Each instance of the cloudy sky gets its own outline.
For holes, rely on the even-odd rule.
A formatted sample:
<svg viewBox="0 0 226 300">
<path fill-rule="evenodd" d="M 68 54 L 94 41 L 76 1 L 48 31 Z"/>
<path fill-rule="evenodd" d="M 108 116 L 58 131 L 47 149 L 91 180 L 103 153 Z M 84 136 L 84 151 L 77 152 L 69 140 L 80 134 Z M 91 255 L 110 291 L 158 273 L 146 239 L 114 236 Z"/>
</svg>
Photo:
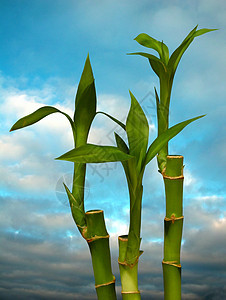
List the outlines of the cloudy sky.
<svg viewBox="0 0 226 300">
<path fill-rule="evenodd" d="M 222 0 L 121 1 L 25 0 L 0 0 L 0 7 L 0 299 L 96 299 L 90 258 L 86 242 L 80 237 L 72 219 L 66 196 L 63 191 L 62 182 L 71 183 L 72 163 L 53 160 L 73 147 L 72 135 L 69 124 L 64 116 L 54 114 L 28 128 L 9 133 L 11 126 L 21 117 L 45 105 L 52 105 L 73 115 L 75 93 L 88 51 L 95 76 L 99 109 L 106 111 L 122 120 L 126 118 L 130 103 L 128 89 L 132 91 L 146 112 L 150 125 L 150 142 L 156 137 L 156 118 L 153 94 L 153 89 L 159 82 L 145 59 L 125 54 L 143 49 L 133 40 L 139 33 L 144 32 L 166 43 L 172 52 L 194 26 L 221 29 L 197 38 L 183 57 L 175 78 L 170 116 L 171 125 L 202 114 L 208 115 L 188 127 L 170 143 L 170 154 L 182 154 L 185 158 L 184 213 L 185 217 L 182 252 L 182 285 L 183 299 L 222 299 L 225 294 L 226 270 L 225 157 L 226 143 L 225 139 L 226 51 L 226 2 Z M 161 266 L 163 242 L 164 196 L 162 179 L 153 160 L 146 170 L 144 180 L 142 243 L 143 254 L 140 260 L 140 288 L 144 299 L 163 299 L 163 287 Z M 103 209 L 111 239 L 113 271 L 116 276 L 116 284 L 120 299 L 120 281 L 117 263 L 117 235 L 127 234 L 129 201 L 125 177 L 120 162 L 88 166 L 85 203 L 86 209 Z M 101 115 L 94 122 L 89 138 L 90 143 L 113 145 L 113 132 L 121 130 Z"/>
</svg>

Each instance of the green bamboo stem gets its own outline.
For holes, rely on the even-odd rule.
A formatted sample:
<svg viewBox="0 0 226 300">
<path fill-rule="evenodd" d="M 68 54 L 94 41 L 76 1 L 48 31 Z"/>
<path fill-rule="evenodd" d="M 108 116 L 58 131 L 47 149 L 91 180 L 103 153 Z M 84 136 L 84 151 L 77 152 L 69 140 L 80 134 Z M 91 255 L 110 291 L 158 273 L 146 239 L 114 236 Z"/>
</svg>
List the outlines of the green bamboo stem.
<svg viewBox="0 0 226 300">
<path fill-rule="evenodd" d="M 73 215 L 76 224 L 81 234 L 88 244 L 91 256 L 94 275 L 95 281 L 95 286 L 98 300 L 116 300 L 115 283 L 115 278 L 112 273 L 111 260 L 110 253 L 109 240 L 109 236 L 107 232 L 104 219 L 104 215 L 102 210 L 93 210 L 85 213 L 85 221 L 81 224 L 78 222 L 77 215 Z M 74 163 L 74 169 L 73 184 L 72 193 L 74 197 L 80 206 L 82 211 L 84 211 L 84 188 L 85 182 L 86 164 L 82 163 Z"/>
<path fill-rule="evenodd" d="M 181 271 L 180 256 L 181 244 L 183 225 L 183 177 L 183 156 L 167 156 L 166 168 L 164 169 L 162 173 L 164 180 L 166 200 L 166 216 L 164 220 L 164 257 L 162 265 L 163 267 L 164 293 L 164 300 L 181 300 Z"/>
<path fill-rule="evenodd" d="M 84 163 L 74 163 L 74 169 L 73 180 L 72 189 L 72 193 L 77 202 L 82 205 L 82 209 L 84 210 L 84 196 L 85 182 L 86 168 L 86 164 Z"/>
<path fill-rule="evenodd" d="M 99 300 L 105 300 L 107 299 L 112 300 L 116 300 L 115 283 L 115 278 L 112 273 L 111 261 L 109 243 L 109 235 L 106 229 L 103 212 L 102 210 L 93 210 L 86 212 L 87 230 L 85 238 L 89 246 L 90 251 L 91 255 L 95 281 L 95 285 L 97 296 Z"/>
<path fill-rule="evenodd" d="M 139 258 L 140 254 L 140 244 L 141 240 L 140 236 L 141 226 L 141 218 L 142 202 L 143 188 L 142 184 L 138 184 L 136 188 L 135 189 L 131 188 L 130 189 L 130 221 L 128 237 L 127 248 L 125 259 L 126 263 L 132 265 L 133 265 L 135 261 Z"/>
<path fill-rule="evenodd" d="M 124 236 L 120 236 L 118 239 L 119 245 L 119 256 L 118 260 L 120 273 L 122 290 L 122 299 L 125 300 L 139 300 L 141 299 L 140 292 L 138 288 L 138 258 L 136 262 L 131 266 L 127 265 L 126 262 L 126 257 L 128 245 L 128 237 L 129 236 L 125 235 Z"/>
</svg>

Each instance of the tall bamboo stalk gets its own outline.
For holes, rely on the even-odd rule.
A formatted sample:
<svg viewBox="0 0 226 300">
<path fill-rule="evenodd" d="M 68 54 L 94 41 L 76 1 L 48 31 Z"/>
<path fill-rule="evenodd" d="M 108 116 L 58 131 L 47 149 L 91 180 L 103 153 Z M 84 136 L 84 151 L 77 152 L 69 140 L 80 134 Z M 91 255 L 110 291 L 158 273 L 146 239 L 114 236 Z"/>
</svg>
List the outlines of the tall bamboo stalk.
<svg viewBox="0 0 226 300">
<path fill-rule="evenodd" d="M 165 300 L 181 300 L 181 273 L 180 254 L 183 223 L 183 214 L 182 210 L 183 194 L 183 156 L 168 156 L 168 143 L 166 143 L 159 152 L 157 157 L 159 170 L 163 176 L 165 188 L 166 206 L 166 216 L 164 220 L 164 258 L 162 262 L 164 283 L 164 294 Z M 168 47 L 163 43 L 143 33 L 139 35 L 134 39 L 141 45 L 154 50 L 158 52 L 159 57 L 148 53 L 144 53 L 140 52 L 131 54 L 140 55 L 147 58 L 153 70 L 159 78 L 160 86 L 160 99 L 155 88 L 158 125 L 158 137 L 165 133 L 169 126 L 169 110 L 172 87 L 175 73 L 181 58 L 186 50 L 192 42 L 194 38 L 201 35 L 214 30 L 215 29 L 203 29 L 197 30 L 197 25 L 186 37 L 177 49 L 174 51 L 170 57 Z"/>
<path fill-rule="evenodd" d="M 131 266 L 129 266 L 125 264 L 127 248 L 128 246 L 128 235 L 123 235 L 125 236 L 119 236 L 118 240 L 119 244 L 119 256 L 118 260 L 120 273 L 122 292 L 121 290 L 123 300 L 139 300 L 141 299 L 140 292 L 138 288 L 138 258 L 137 261 Z"/>
<path fill-rule="evenodd" d="M 131 93 L 131 105 L 125 128 L 128 136 L 129 146 L 127 146 L 125 142 L 119 135 L 115 134 L 117 147 L 88 144 L 73 149 L 59 157 L 57 159 L 75 162 L 76 163 L 98 163 L 118 161 L 122 162 L 127 180 L 130 199 L 130 223 L 128 235 L 119 238 L 119 265 L 122 287 L 122 294 L 123 300 L 129 300 L 140 299 L 140 293 L 138 287 L 138 264 L 139 258 L 142 253 L 140 249 L 141 238 L 140 234 L 141 228 L 142 195 L 143 191 L 142 181 L 145 168 L 147 164 L 151 161 L 167 142 L 181 131 L 186 125 L 201 117 L 197 117 L 178 124 L 168 129 L 157 138 L 154 141 L 147 150 L 148 138 L 148 125 L 147 120 L 143 111 L 135 98 Z M 87 230 L 89 233 L 89 226 L 87 222 L 87 215 L 81 210 L 79 205 L 74 197 L 66 187 L 69 198 L 74 219 L 80 221 L 79 229 L 84 238 L 87 239 Z M 104 287 L 108 281 L 101 281 Z M 102 235 L 106 238 L 107 233 L 103 231 Z M 99 236 L 98 232 L 93 235 Z M 96 265 L 94 262 L 94 271 Z"/>
<path fill-rule="evenodd" d="M 89 247 L 92 259 L 92 263 L 94 272 L 95 282 L 95 286 L 98 298 L 99 299 L 105 299 L 114 300 L 116 299 L 115 286 L 115 278 L 112 273 L 110 252 L 109 241 L 109 235 L 106 229 L 103 212 L 102 210 L 93 210 L 86 212 L 87 230 L 85 237 Z"/>
<path fill-rule="evenodd" d="M 84 201 L 84 192 L 86 169 L 86 161 L 81 163 L 77 162 L 74 163 L 74 169 L 72 193 L 64 183 L 64 186 L 68 196 L 71 208 L 72 215 L 76 225 L 82 236 L 88 243 L 91 255 L 95 280 L 95 284 L 98 300 L 116 300 L 115 283 L 115 279 L 112 273 L 109 243 L 109 236 L 106 230 L 104 219 L 103 211 L 99 210 L 97 211 L 85 212 Z M 70 116 L 56 108 L 51 106 L 45 106 L 37 110 L 31 114 L 20 119 L 13 125 L 10 131 L 16 130 L 33 124 L 39 121 L 50 114 L 58 112 L 66 116 L 70 123 L 72 130 L 74 142 L 74 147 L 78 148 L 86 144 L 91 124 L 96 114 L 96 94 L 93 75 L 89 57 L 87 56 L 83 72 L 81 77 L 76 95 L 74 119 L 72 120 Z"/>
<path fill-rule="evenodd" d="M 164 287 L 164 300 L 181 300 L 181 273 L 180 254 L 182 234 L 183 224 L 183 156 L 167 156 L 166 167 L 162 173 L 164 181 L 165 188 L 166 202 L 166 216 L 164 220 L 164 258 L 162 262 L 163 271 Z"/>
</svg>

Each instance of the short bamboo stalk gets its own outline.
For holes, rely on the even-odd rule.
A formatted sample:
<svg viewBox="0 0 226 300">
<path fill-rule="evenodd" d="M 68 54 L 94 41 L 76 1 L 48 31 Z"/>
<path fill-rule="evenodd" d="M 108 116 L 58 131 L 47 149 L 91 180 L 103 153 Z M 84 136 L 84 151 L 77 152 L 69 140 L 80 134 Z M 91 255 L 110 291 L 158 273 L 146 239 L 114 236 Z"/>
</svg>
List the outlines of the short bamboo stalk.
<svg viewBox="0 0 226 300">
<path fill-rule="evenodd" d="M 109 235 L 106 229 L 103 212 L 102 210 L 92 210 L 87 212 L 86 211 L 87 231 L 85 237 L 89 247 L 91 255 L 94 274 L 95 281 L 95 285 L 97 296 L 99 300 L 105 300 L 107 299 L 112 300 L 116 300 L 115 283 L 115 278 L 112 273 L 111 260 L 110 254 L 109 239 Z"/>
<path fill-rule="evenodd" d="M 166 200 L 166 216 L 164 220 L 164 258 L 162 262 L 163 269 L 164 291 L 164 300 L 181 300 L 181 271 L 180 256 L 181 244 L 183 225 L 183 194 L 183 156 L 167 156 L 166 168 L 164 169 L 162 173 L 164 180 Z"/>
<path fill-rule="evenodd" d="M 120 236 L 118 239 L 119 243 L 119 256 L 118 260 L 120 273 L 122 290 L 122 299 L 125 300 L 139 300 L 141 299 L 140 292 L 138 289 L 138 261 L 139 257 L 137 260 L 132 266 L 125 263 L 128 241 L 128 237 L 129 236 L 125 235 L 124 236 Z"/>
</svg>

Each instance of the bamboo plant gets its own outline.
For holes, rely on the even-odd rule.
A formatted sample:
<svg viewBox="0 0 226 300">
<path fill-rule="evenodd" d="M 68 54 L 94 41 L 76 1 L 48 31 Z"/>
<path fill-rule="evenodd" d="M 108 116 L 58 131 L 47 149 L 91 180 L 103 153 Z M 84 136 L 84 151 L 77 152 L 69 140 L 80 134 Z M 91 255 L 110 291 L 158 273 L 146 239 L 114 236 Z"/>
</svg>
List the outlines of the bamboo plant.
<svg viewBox="0 0 226 300">
<path fill-rule="evenodd" d="M 142 253 L 140 249 L 141 238 L 140 234 L 141 226 L 141 219 L 142 201 L 143 187 L 142 183 L 144 171 L 146 166 L 155 156 L 165 144 L 167 142 L 181 131 L 186 126 L 193 121 L 203 116 L 201 116 L 182 122 L 168 129 L 154 140 L 148 149 L 149 129 L 148 121 L 142 109 L 135 97 L 130 92 L 131 100 L 131 106 L 127 117 L 125 129 L 127 134 L 128 144 L 116 133 L 115 134 L 117 147 L 88 144 L 73 149 L 56 159 L 80 163 L 99 163 L 117 161 L 121 161 L 124 169 L 127 180 L 130 199 L 130 222 L 128 235 L 119 237 L 119 257 L 118 261 L 119 265 L 121 279 L 123 300 L 137 300 L 141 299 L 138 287 L 138 262 L 139 258 Z M 126 159 L 122 159 L 115 156 L 118 151 L 126 155 Z"/>
<path fill-rule="evenodd" d="M 106 229 L 103 210 L 94 210 L 85 212 L 84 201 L 84 192 L 86 168 L 86 163 L 75 162 L 72 189 L 71 193 L 69 188 L 64 184 L 69 200 L 72 215 L 76 225 L 83 238 L 87 241 L 90 251 L 92 260 L 95 282 L 96 292 L 99 300 L 104 300 L 109 299 L 116 300 L 115 283 L 115 278 L 112 273 L 110 252 L 109 245 L 109 235 Z M 91 124 L 96 114 L 96 94 L 93 74 L 90 61 L 88 54 L 78 87 L 75 99 L 75 110 L 73 119 L 67 114 L 52 106 L 45 106 L 40 108 L 31 114 L 24 117 L 19 120 L 12 126 L 11 131 L 26 127 L 35 123 L 47 116 L 53 113 L 61 113 L 67 118 L 71 126 L 74 142 L 74 147 L 78 148 L 86 144 Z M 120 151 L 115 151 L 114 156 L 116 160 L 129 159 L 128 155 Z M 114 121 L 122 125 L 119 121 L 113 118 Z"/>
<path fill-rule="evenodd" d="M 179 155 L 169 155 L 168 150 L 168 143 L 166 143 L 158 153 L 157 159 L 158 163 L 158 168 L 164 179 L 166 203 L 166 216 L 164 220 L 164 257 L 162 262 L 164 285 L 164 300 L 177 300 L 181 299 L 181 271 L 180 254 L 182 234 L 183 224 L 183 166 L 183 156 Z M 158 136 L 167 131 L 169 127 L 169 110 L 172 87 L 175 73 L 179 63 L 185 51 L 196 37 L 216 29 L 201 29 L 197 30 L 197 25 L 186 37 L 170 57 L 168 47 L 164 43 L 157 40 L 144 33 L 138 35 L 135 39 L 140 45 L 157 51 L 159 57 L 148 53 L 138 52 L 129 54 L 136 55 L 140 55 L 148 59 L 152 69 L 159 78 L 160 90 L 160 98 L 155 88 L 156 106 L 157 106 Z"/>
</svg>

